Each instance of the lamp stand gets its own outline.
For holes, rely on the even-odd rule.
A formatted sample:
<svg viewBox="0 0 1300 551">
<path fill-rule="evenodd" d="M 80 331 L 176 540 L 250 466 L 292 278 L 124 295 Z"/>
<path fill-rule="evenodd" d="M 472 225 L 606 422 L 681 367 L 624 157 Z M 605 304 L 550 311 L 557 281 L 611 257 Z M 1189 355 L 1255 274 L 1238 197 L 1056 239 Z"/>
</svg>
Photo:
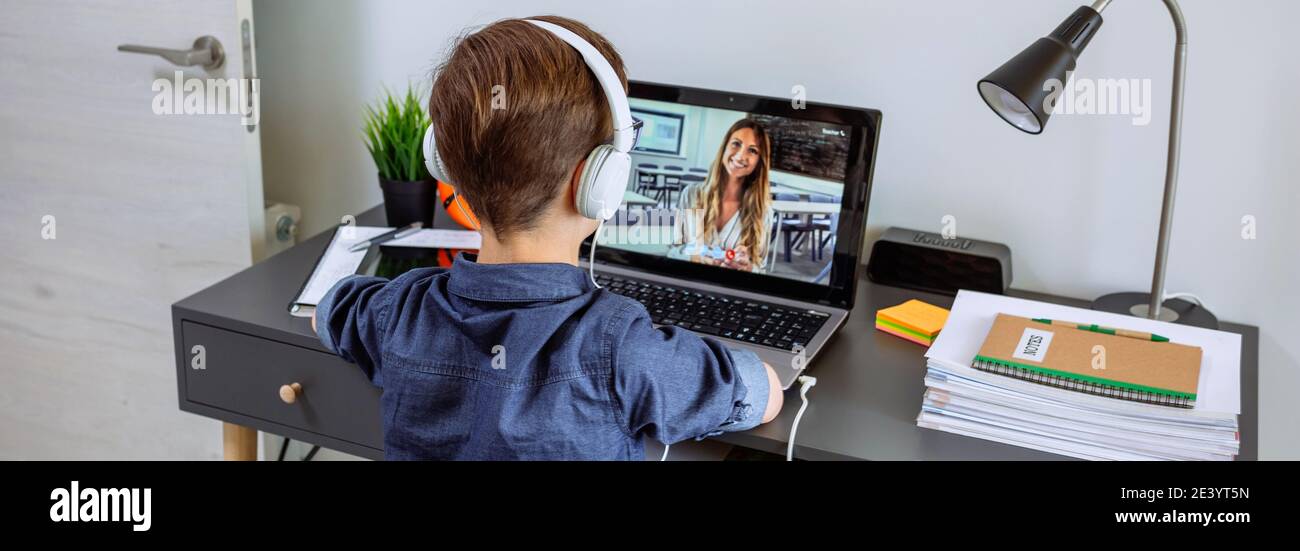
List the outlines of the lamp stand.
<svg viewBox="0 0 1300 551">
<path fill-rule="evenodd" d="M 1139 293 L 1119 293 L 1102 296 L 1093 302 L 1092 309 L 1217 329 L 1217 319 L 1204 308 L 1182 300 L 1164 301 L 1166 267 L 1179 169 L 1184 86 L 1187 50 L 1186 24 L 1177 0 L 1163 0 L 1170 13 L 1176 33 L 1170 122 L 1165 184 L 1151 292 L 1147 294 Z M 1099 13 L 1107 7 L 1111 0 L 1097 0 L 1092 7 Z"/>
</svg>

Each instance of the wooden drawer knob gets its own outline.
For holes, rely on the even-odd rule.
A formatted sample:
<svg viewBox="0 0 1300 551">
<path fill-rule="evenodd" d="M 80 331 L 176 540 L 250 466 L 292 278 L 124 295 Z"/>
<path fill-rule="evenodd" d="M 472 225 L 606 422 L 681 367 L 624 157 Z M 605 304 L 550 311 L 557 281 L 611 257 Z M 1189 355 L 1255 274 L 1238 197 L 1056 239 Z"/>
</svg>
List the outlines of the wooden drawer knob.
<svg viewBox="0 0 1300 551">
<path fill-rule="evenodd" d="M 279 390 L 279 395 L 282 401 L 288 404 L 294 404 L 302 392 L 302 388 L 301 384 L 296 382 L 286 385 L 282 385 Z"/>
</svg>

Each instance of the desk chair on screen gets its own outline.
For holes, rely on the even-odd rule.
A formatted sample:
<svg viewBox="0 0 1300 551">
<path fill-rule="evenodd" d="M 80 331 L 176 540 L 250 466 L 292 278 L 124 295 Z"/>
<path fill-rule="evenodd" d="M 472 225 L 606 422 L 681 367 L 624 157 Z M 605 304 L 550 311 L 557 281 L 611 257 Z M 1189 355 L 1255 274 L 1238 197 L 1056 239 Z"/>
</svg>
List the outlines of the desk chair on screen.
<svg viewBox="0 0 1300 551">
<path fill-rule="evenodd" d="M 779 221 L 782 239 L 784 261 L 788 263 L 792 262 L 792 251 L 796 249 L 798 244 L 804 239 L 805 235 L 814 229 L 813 225 L 804 215 L 787 213 L 782 215 Z M 809 202 L 809 196 L 805 194 L 797 194 L 785 192 L 778 192 L 773 194 L 775 201 Z"/>
<path fill-rule="evenodd" d="M 678 194 L 678 202 L 680 199 L 680 194 L 683 189 L 692 185 L 702 184 L 705 180 L 705 176 L 694 174 L 687 174 L 680 177 L 678 186 L 674 189 L 668 191 L 668 208 L 675 208 L 677 201 L 673 200 L 672 194 L 675 190 Z"/>
<path fill-rule="evenodd" d="M 659 179 L 657 174 L 646 172 L 648 170 L 659 170 L 658 165 L 650 163 L 641 163 L 637 165 L 637 185 L 636 192 L 644 195 L 648 191 L 653 191 L 658 184 Z"/>
<path fill-rule="evenodd" d="M 837 225 L 838 214 L 811 215 L 809 219 L 812 229 L 812 240 L 810 244 L 813 248 L 812 257 L 814 261 L 821 261 L 823 250 L 830 239 L 834 237 Z M 813 194 L 810 199 L 812 203 L 830 203 L 837 204 L 841 203 L 841 198 L 822 194 Z"/>
<path fill-rule="evenodd" d="M 684 167 L 673 165 L 666 165 L 662 168 L 666 173 L 663 176 L 664 185 L 672 185 L 679 186 L 681 176 L 685 171 Z M 677 174 L 670 174 L 666 172 L 675 172 Z"/>
</svg>

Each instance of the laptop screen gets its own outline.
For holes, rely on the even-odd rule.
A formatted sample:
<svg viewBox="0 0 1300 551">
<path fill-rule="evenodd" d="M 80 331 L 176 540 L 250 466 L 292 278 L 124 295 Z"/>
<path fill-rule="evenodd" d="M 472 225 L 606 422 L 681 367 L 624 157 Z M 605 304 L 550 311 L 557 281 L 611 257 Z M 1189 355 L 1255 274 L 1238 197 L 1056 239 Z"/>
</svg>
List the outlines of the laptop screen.
<svg viewBox="0 0 1300 551">
<path fill-rule="evenodd" d="M 632 168 L 622 208 L 605 227 L 599 241 L 600 248 L 626 252 L 617 259 L 641 258 L 639 265 L 665 271 L 681 271 L 708 279 L 779 287 L 794 282 L 826 288 L 856 270 L 864 219 L 866 181 L 861 177 L 865 136 L 862 125 L 827 106 L 806 110 L 788 100 L 633 83 L 629 102 L 633 117 L 641 123 L 632 155 Z M 841 243 L 842 230 L 848 230 L 852 243 Z"/>
<path fill-rule="evenodd" d="M 643 122 L 632 156 L 632 180 L 621 219 L 601 238 L 602 245 L 688 262 L 828 285 L 833 248 L 848 161 L 850 127 L 769 115 L 632 98 L 630 104 L 633 116 Z"/>
</svg>

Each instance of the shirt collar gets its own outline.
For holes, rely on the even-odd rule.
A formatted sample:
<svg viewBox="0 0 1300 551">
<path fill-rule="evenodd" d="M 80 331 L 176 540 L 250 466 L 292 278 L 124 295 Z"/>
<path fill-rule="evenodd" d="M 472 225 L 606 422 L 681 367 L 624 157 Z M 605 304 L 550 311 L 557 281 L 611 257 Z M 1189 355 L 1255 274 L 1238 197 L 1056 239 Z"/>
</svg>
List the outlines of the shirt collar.
<svg viewBox="0 0 1300 551">
<path fill-rule="evenodd" d="M 578 267 L 562 263 L 488 264 L 475 262 L 476 256 L 463 253 L 454 260 L 450 272 L 448 286 L 450 292 L 464 298 L 476 300 L 510 302 L 553 301 L 567 300 L 592 291 L 594 287 L 586 273 Z"/>
</svg>

